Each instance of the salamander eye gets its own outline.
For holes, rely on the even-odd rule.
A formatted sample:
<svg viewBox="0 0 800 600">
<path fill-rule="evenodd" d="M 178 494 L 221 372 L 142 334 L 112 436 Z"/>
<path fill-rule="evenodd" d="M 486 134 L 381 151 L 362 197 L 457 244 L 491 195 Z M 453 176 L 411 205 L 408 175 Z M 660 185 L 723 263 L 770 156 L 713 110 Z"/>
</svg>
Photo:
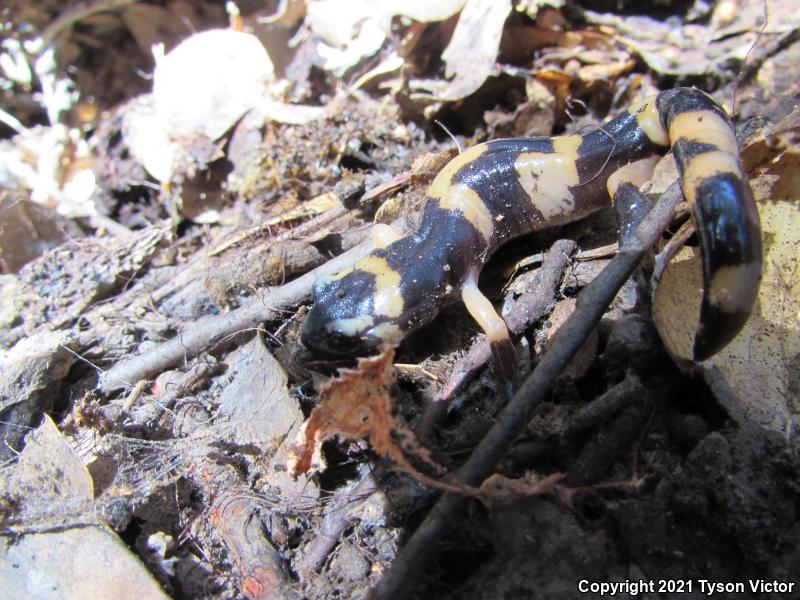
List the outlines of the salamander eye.
<svg viewBox="0 0 800 600">
<path fill-rule="evenodd" d="M 328 352 L 339 355 L 346 356 L 359 352 L 358 339 L 344 335 L 338 332 L 329 332 L 326 342 Z"/>
<path fill-rule="evenodd" d="M 340 289 L 336 291 L 335 296 L 337 299 L 341 299 L 345 297 L 347 295 L 346 294 L 345 290 L 341 289 Z"/>
</svg>

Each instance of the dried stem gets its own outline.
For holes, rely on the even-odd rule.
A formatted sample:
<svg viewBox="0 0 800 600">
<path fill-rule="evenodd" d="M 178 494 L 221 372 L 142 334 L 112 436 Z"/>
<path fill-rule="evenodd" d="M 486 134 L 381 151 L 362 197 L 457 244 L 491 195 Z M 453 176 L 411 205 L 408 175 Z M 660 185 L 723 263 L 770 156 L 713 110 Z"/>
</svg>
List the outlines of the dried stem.
<svg viewBox="0 0 800 600">
<path fill-rule="evenodd" d="M 229 337 L 267 321 L 279 318 L 281 311 L 299 304 L 308 299 L 314 281 L 318 276 L 332 273 L 351 265 L 371 249 L 372 245 L 370 241 L 362 243 L 304 275 L 280 287 L 266 290 L 239 308 L 227 314 L 204 318 L 192 324 L 190 328 L 176 337 L 153 348 L 140 355 L 120 362 L 101 375 L 98 387 L 99 392 L 106 394 L 135 385 L 139 380 L 152 378 L 160 372 L 186 361 L 209 349 Z"/>
</svg>

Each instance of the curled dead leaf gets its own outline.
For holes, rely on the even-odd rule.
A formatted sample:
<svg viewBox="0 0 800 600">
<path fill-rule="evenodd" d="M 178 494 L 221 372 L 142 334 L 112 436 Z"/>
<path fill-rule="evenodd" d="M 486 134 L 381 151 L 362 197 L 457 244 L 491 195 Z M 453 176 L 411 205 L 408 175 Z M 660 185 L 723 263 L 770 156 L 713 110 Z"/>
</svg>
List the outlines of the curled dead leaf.
<svg viewBox="0 0 800 600">
<path fill-rule="evenodd" d="M 511 0 L 469 0 L 461 13 L 452 38 L 442 56 L 446 66 L 445 76 L 452 78 L 442 95 L 442 99 L 449 100 L 461 99 L 475 92 L 491 74 L 496 62 L 505 21 L 511 11 Z"/>
<path fill-rule="evenodd" d="M 321 452 L 323 442 L 337 437 L 350 440 L 368 440 L 373 450 L 380 455 L 391 460 L 402 470 L 419 479 L 426 479 L 406 459 L 404 451 L 412 453 L 419 459 L 438 470 L 438 466 L 431 458 L 429 451 L 419 445 L 412 432 L 396 421 L 392 413 L 392 401 L 390 389 L 394 379 L 393 359 L 395 350 L 391 348 L 376 357 L 359 359 L 357 369 L 340 369 L 340 377 L 327 382 L 320 391 L 322 402 L 314 410 L 301 429 L 295 450 L 290 457 L 289 465 L 295 475 L 325 468 Z M 399 440 L 399 444 L 393 440 L 394 436 Z"/>
</svg>

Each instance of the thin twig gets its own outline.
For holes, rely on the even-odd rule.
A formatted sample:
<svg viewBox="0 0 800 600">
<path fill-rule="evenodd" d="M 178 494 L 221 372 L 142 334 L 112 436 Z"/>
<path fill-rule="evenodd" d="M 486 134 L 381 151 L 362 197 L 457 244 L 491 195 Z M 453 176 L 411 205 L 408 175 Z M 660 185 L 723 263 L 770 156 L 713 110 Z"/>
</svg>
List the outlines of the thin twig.
<svg viewBox="0 0 800 600">
<path fill-rule="evenodd" d="M 458 473 L 458 480 L 466 485 L 477 486 L 491 473 L 497 463 L 528 422 L 537 406 L 546 399 L 554 382 L 591 333 L 618 291 L 673 219 L 676 205 L 682 197 L 676 183 L 662 196 L 657 204 L 637 229 L 636 234 L 629 245 L 623 248 L 598 277 L 582 291 L 578 298 L 576 311 L 568 318 L 553 339 L 552 345 L 540 362 L 498 418 L 495 424 Z M 429 560 L 430 553 L 453 520 L 453 515 L 465 505 L 466 497 L 459 494 L 445 492 L 403 548 L 389 571 L 372 592 L 377 600 L 403 597 L 405 588 L 419 579 L 419 572 Z"/>
<path fill-rule="evenodd" d="M 299 304 L 308 299 L 315 279 L 319 276 L 333 273 L 351 265 L 373 248 L 370 240 L 362 243 L 306 274 L 280 287 L 267 290 L 232 312 L 223 315 L 207 317 L 191 324 L 190 328 L 176 337 L 153 348 L 138 356 L 119 362 L 101 375 L 97 388 L 103 395 L 132 386 L 142 379 L 148 379 L 168 368 L 187 360 L 212 347 L 219 342 L 243 330 L 250 329 L 263 322 L 280 318 L 282 310 Z"/>
</svg>

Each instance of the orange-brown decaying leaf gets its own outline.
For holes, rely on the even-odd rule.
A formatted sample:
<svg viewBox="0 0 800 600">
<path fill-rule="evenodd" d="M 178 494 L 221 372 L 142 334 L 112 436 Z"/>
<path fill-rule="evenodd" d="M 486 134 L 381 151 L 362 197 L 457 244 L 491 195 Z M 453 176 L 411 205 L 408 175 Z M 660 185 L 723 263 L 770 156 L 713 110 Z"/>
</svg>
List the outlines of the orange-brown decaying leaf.
<svg viewBox="0 0 800 600">
<path fill-rule="evenodd" d="M 298 444 L 290 460 L 290 466 L 294 474 L 307 473 L 310 469 L 319 470 L 324 469 L 321 447 L 323 442 L 336 437 L 352 440 L 366 439 L 376 453 L 391 460 L 402 470 L 417 478 L 426 478 L 416 471 L 406 459 L 401 448 L 393 439 L 393 435 L 398 438 L 404 449 L 438 470 L 441 469 L 431 458 L 428 450 L 419 445 L 412 432 L 397 422 L 393 416 L 390 389 L 394 380 L 393 359 L 395 350 L 389 349 L 379 356 L 359 359 L 357 369 L 340 369 L 340 377 L 327 382 L 319 391 L 323 401 L 314 410 L 300 431 Z"/>
</svg>

